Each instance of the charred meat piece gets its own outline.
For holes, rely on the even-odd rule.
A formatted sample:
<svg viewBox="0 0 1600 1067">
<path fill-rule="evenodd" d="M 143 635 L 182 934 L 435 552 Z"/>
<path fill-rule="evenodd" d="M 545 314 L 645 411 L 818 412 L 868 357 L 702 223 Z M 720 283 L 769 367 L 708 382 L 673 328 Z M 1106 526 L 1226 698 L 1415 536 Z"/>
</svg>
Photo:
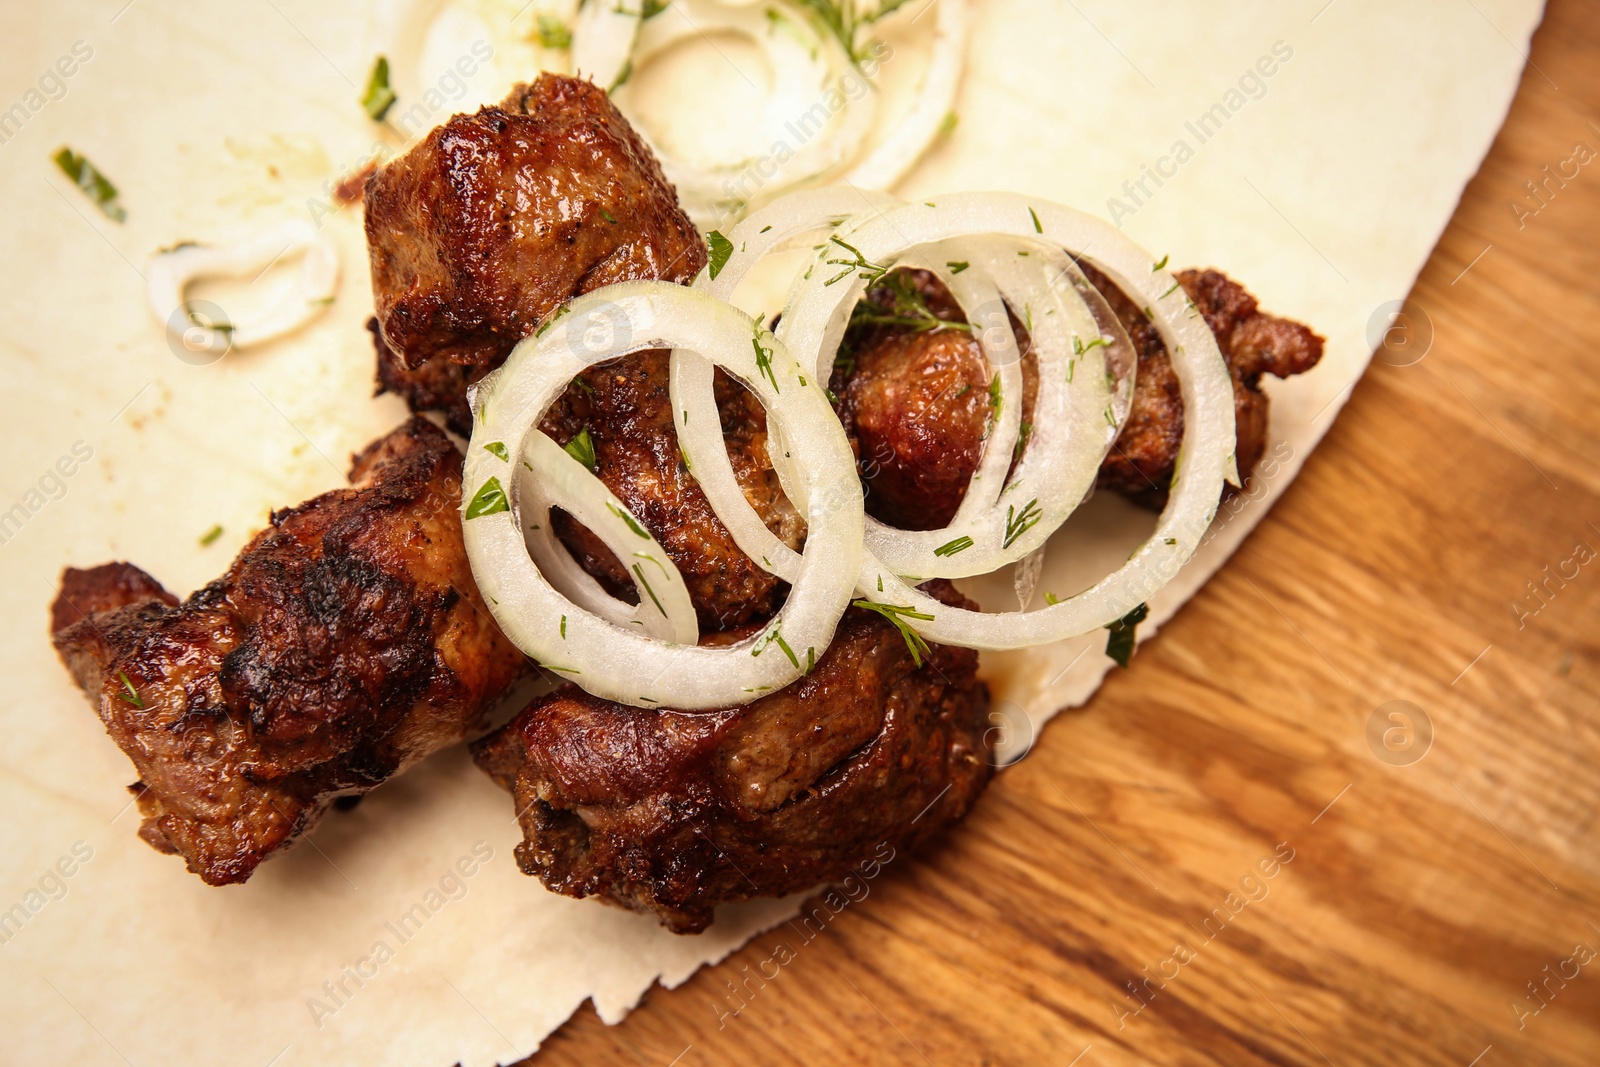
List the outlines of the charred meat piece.
<svg viewBox="0 0 1600 1067">
<path fill-rule="evenodd" d="M 1221 272 L 1186 270 L 1176 275 L 1190 299 L 1203 314 L 1228 365 L 1234 388 L 1236 424 L 1236 456 L 1241 480 L 1246 479 L 1262 455 L 1266 442 L 1269 400 L 1258 386 L 1264 372 L 1283 378 L 1311 370 L 1321 359 L 1324 340 L 1302 324 L 1260 313 L 1256 299 Z M 1183 432 L 1183 412 L 1180 385 L 1159 332 L 1125 294 L 1100 273 L 1085 264 L 1085 274 L 1103 294 L 1128 333 L 1138 355 L 1136 386 L 1130 415 L 1111 455 L 1102 467 L 1098 484 L 1158 508 L 1164 504 Z"/>
<path fill-rule="evenodd" d="M 866 509 L 881 521 L 908 529 L 940 529 L 953 518 L 980 458 L 982 438 L 989 415 L 986 369 L 977 340 L 957 325 L 938 326 L 905 313 L 906 290 L 917 293 L 925 308 L 941 322 L 961 324 L 961 313 L 931 273 L 902 271 L 897 294 L 894 273 L 866 297 L 879 314 L 857 315 L 833 383 L 843 421 L 855 444 L 868 491 Z M 1319 361 L 1324 340 L 1302 325 L 1260 313 L 1254 298 L 1218 271 L 1183 271 L 1178 278 L 1216 336 L 1234 383 L 1239 471 L 1246 478 L 1266 446 L 1268 399 L 1258 388 L 1262 373 L 1286 377 L 1309 370 Z M 1134 303 L 1102 275 L 1084 263 L 1085 274 L 1103 294 L 1129 334 L 1139 358 L 1131 416 L 1100 472 L 1098 484 L 1157 508 L 1164 502 L 1184 429 L 1180 385 L 1158 332 Z M 1024 420 L 1031 411 L 1037 371 L 1028 356 L 1025 331 L 1018 330 L 1024 342 Z"/>
<path fill-rule="evenodd" d="M 519 85 L 502 105 L 451 118 L 403 157 L 378 170 L 366 186 L 366 229 L 378 324 L 380 389 L 401 393 L 415 410 L 446 410 L 454 430 L 469 432 L 464 387 L 502 362 L 511 349 L 574 296 L 617 282 L 644 278 L 688 282 L 706 262 L 705 246 L 651 153 L 601 89 L 589 82 L 547 73 L 531 85 Z M 438 363 L 459 364 L 460 370 L 447 371 Z"/>
<path fill-rule="evenodd" d="M 310 829 L 337 796 L 364 793 L 431 752 L 461 741 L 524 668 L 525 657 L 503 636 L 485 609 L 468 568 L 458 519 L 462 457 L 440 429 L 417 417 L 355 456 L 349 487 L 277 513 L 222 577 L 181 603 L 145 573 L 125 562 L 66 572 L 52 614 L 54 644 L 116 742 L 136 765 L 143 838 L 161 851 L 179 853 L 205 882 L 216 885 L 244 882 L 262 860 Z"/>
<path fill-rule="evenodd" d="M 931 272 L 905 269 L 892 272 L 855 309 L 830 385 L 841 401 L 836 409 L 857 453 L 869 514 L 890 525 L 907 530 L 942 529 L 954 517 L 981 459 L 983 438 L 991 412 L 990 373 L 959 306 Z M 1037 392 L 1037 367 L 1025 327 L 1013 317 L 1010 324 L 1019 337 L 1022 360 L 1024 413 L 1032 412 Z"/>
<path fill-rule="evenodd" d="M 673 425 L 668 379 L 669 353 L 651 350 L 597 366 L 582 375 L 551 408 L 540 427 L 563 446 L 585 431 L 593 445 L 596 475 L 660 541 L 684 577 L 703 632 L 709 633 L 763 621 L 776 612 L 786 585 L 743 554 L 683 462 Z M 716 393 L 731 462 L 745 496 L 774 533 L 798 549 L 804 523 L 782 493 L 768 456 L 765 412 L 753 394 L 719 371 L 716 377 Z M 614 595 L 633 601 L 636 594 L 626 569 L 596 536 L 564 514 L 556 514 L 556 531 L 577 560 Z"/>
<path fill-rule="evenodd" d="M 799 891 L 839 877 L 888 848 L 911 849 L 966 815 L 990 777 L 987 688 L 975 678 L 977 654 L 936 645 L 919 669 L 896 628 L 877 614 L 850 609 L 829 649 L 808 677 L 744 707 L 702 712 L 643 709 L 603 701 L 568 686 L 533 702 L 512 723 L 472 746 L 479 766 L 512 792 L 525 837 L 515 851 L 520 868 L 555 891 L 657 915 L 664 925 L 681 934 L 703 931 L 719 903 Z M 929 589 L 951 604 L 972 607 L 942 581 Z"/>
</svg>

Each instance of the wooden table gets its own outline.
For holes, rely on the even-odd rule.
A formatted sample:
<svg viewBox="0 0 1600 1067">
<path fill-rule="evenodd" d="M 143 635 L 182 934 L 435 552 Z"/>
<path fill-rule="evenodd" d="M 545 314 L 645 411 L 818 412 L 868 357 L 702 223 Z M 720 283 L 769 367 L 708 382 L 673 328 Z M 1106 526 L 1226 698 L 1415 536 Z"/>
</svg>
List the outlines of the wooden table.
<svg viewBox="0 0 1600 1067">
<path fill-rule="evenodd" d="M 1410 297 L 1414 355 L 1433 333 L 1425 359 L 1382 352 L 1304 473 L 1236 557 L 1085 709 L 1056 719 L 1027 760 L 998 777 L 969 822 L 929 856 L 897 860 L 810 943 L 785 926 L 672 991 L 656 989 L 622 1025 L 609 1029 L 586 1007 L 534 1059 L 539 1066 L 629 1064 L 1305 1064 L 1600 1064 L 1600 955 L 1600 895 L 1600 645 L 1595 640 L 1600 571 L 1600 158 L 1522 219 L 1510 208 L 1580 141 L 1600 150 L 1600 0 L 1553 0 L 1508 122 Z M 1387 707 L 1409 701 L 1416 734 Z M 772 958 L 781 941 L 795 953 L 781 968 Z M 1434 735 L 1422 758 L 1423 717 Z"/>
</svg>

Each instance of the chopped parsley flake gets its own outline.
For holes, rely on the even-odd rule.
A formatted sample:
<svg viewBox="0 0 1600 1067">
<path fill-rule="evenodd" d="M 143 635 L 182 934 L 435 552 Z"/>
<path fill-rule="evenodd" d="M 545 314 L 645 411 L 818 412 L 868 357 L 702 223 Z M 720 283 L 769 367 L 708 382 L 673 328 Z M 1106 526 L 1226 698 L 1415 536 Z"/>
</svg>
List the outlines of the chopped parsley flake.
<svg viewBox="0 0 1600 1067">
<path fill-rule="evenodd" d="M 1141 603 L 1121 619 L 1105 627 L 1108 631 L 1106 654 L 1124 668 L 1128 667 L 1135 650 L 1137 625 L 1148 616 L 1148 604 Z"/>
<path fill-rule="evenodd" d="M 594 444 L 588 428 L 586 426 L 563 447 L 565 452 L 592 472 L 597 470 L 597 459 Z"/>
<path fill-rule="evenodd" d="M 735 250 L 732 244 L 720 231 L 713 230 L 707 236 L 709 251 L 709 276 L 711 280 L 715 280 Z"/>
<path fill-rule="evenodd" d="M 199 538 L 199 543 L 203 546 L 209 546 L 221 537 L 224 531 L 222 524 L 216 524 Z"/>
<path fill-rule="evenodd" d="M 958 274 L 970 267 L 970 262 L 966 261 L 950 261 L 945 265 L 950 269 L 952 274 Z"/>
<path fill-rule="evenodd" d="M 52 157 L 55 163 L 106 216 L 119 223 L 126 221 L 126 211 L 118 202 L 118 190 L 86 157 L 75 153 L 70 148 L 62 147 Z"/>
<path fill-rule="evenodd" d="M 899 631 L 917 667 L 922 666 L 924 655 L 930 655 L 930 648 L 920 633 L 905 620 L 910 619 L 933 621 L 933 615 L 917 611 L 910 606 L 891 605 L 862 599 L 852 601 L 852 606 L 878 613 L 895 625 Z"/>
<path fill-rule="evenodd" d="M 373 121 L 382 121 L 398 98 L 391 86 L 389 63 L 386 57 L 380 55 L 375 60 L 361 101 L 362 107 Z"/>
<path fill-rule="evenodd" d="M 483 449 L 493 455 L 505 462 L 509 462 L 509 453 L 507 448 L 503 442 L 496 441 L 484 444 Z"/>
<path fill-rule="evenodd" d="M 470 502 L 465 514 L 465 519 L 470 521 L 479 517 L 509 511 L 509 503 L 498 477 L 491 476 L 479 489 Z"/>
</svg>

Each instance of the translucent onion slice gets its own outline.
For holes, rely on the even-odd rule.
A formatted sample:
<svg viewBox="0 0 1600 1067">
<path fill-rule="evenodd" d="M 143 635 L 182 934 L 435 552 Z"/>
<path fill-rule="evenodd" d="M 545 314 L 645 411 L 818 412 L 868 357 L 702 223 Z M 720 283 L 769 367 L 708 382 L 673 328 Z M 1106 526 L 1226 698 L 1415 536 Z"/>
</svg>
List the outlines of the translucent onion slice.
<svg viewBox="0 0 1600 1067">
<path fill-rule="evenodd" d="M 1060 206 L 1009 194 L 970 194 L 942 198 L 938 204 L 951 215 L 931 232 L 944 235 L 950 228 L 1027 237 L 1031 233 L 1093 261 L 1112 281 L 1144 307 L 1163 338 L 1180 381 L 1185 413 L 1185 429 L 1168 501 L 1153 533 L 1120 569 L 1083 592 L 1042 610 L 987 614 L 948 607 L 912 587 L 918 579 L 898 575 L 869 552 L 862 557 L 862 595 L 912 614 L 914 627 L 929 641 L 981 649 L 1013 649 L 1045 644 L 1091 631 L 1120 619 L 1164 587 L 1195 552 L 1214 515 L 1225 481 L 1238 479 L 1234 459 L 1234 418 L 1231 379 L 1211 331 L 1168 270 L 1158 268 L 1147 252 L 1101 220 Z M 1001 496 L 1006 508 L 1019 508 L 1027 492 L 1018 479 Z M 890 237 L 857 230 L 863 252 L 877 251 L 877 243 Z M 912 221 L 896 211 L 884 219 L 903 230 Z M 812 335 L 829 330 L 824 321 L 811 321 L 807 328 Z M 811 336 L 803 333 L 795 343 L 808 343 Z M 819 299 L 807 289 L 801 299 Z"/>
<path fill-rule="evenodd" d="M 887 137 L 872 147 L 869 153 L 846 172 L 841 180 L 856 186 L 883 189 L 891 188 L 905 176 L 939 136 L 947 116 L 953 114 L 964 64 L 969 13 L 966 0 L 937 0 L 939 11 L 929 63 L 917 88 L 913 107 Z"/>
<path fill-rule="evenodd" d="M 733 307 L 705 293 L 660 282 L 630 282 L 582 296 L 539 334 L 518 344 L 505 364 L 477 386 L 471 399 L 477 414 L 464 474 L 463 534 L 475 578 L 503 631 L 529 655 L 598 696 L 644 707 L 712 708 L 746 703 L 787 684 L 804 674 L 825 651 L 857 582 L 864 529 L 861 497 L 848 444 L 819 384 L 772 334 Z M 661 348 L 690 350 L 729 371 L 756 395 L 793 449 L 803 483 L 808 539 L 787 599 L 777 616 L 752 637 L 727 647 L 702 647 L 658 638 L 586 608 L 557 588 L 529 554 L 527 530 L 554 505 L 597 525 L 607 543 L 628 541 L 603 518 L 615 501 L 585 469 L 557 462 L 538 437 L 537 421 L 575 375 L 589 366 L 637 351 Z M 546 481 L 533 490 L 504 457 L 526 458 Z"/>
<path fill-rule="evenodd" d="M 1032 553 L 1063 523 L 1092 487 L 1098 468 L 1120 429 L 1119 407 L 1125 412 L 1132 382 L 1109 373 L 1097 321 L 1073 280 L 1077 270 L 1060 246 L 1045 239 L 1024 207 L 1025 230 L 1007 236 L 1003 227 L 1010 204 L 975 213 L 968 197 L 906 206 L 858 226 L 846 240 L 833 236 L 792 290 L 778 331 L 794 351 L 818 351 L 818 364 L 831 366 L 853 308 L 869 284 L 897 265 L 920 265 L 934 270 L 968 310 L 994 375 L 990 387 L 991 413 L 980 466 L 955 521 L 938 531 L 905 531 L 868 519 L 867 550 L 894 574 L 952 578 L 991 573 Z M 1040 385 L 1028 448 L 1021 449 L 1022 374 L 1007 315 L 1007 307 L 1028 325 L 1039 364 Z M 917 249 L 964 249 L 967 258 L 954 264 L 916 255 Z M 1005 474 L 1020 451 L 1022 458 L 1009 482 Z"/>
<path fill-rule="evenodd" d="M 580 4 L 572 31 L 572 61 L 575 72 L 608 89 L 614 88 L 631 66 L 633 53 L 641 22 L 640 0 L 635 0 L 633 8 L 617 0 L 589 0 Z"/>
<path fill-rule="evenodd" d="M 818 33 L 807 17 L 787 6 L 731 5 L 715 0 L 674 0 L 667 10 L 641 24 L 636 43 L 618 22 L 601 28 L 610 49 L 631 48 L 628 61 L 639 66 L 680 42 L 720 33 L 742 37 L 760 50 L 772 84 L 753 129 L 762 154 L 708 164 L 691 160 L 679 147 L 642 128 L 690 216 L 707 228 L 744 209 L 750 201 L 815 180 L 835 171 L 859 154 L 873 122 L 876 96 L 835 37 Z M 581 21 L 574 34 L 574 58 L 587 53 L 590 28 Z M 628 92 L 622 89 L 617 101 L 627 111 Z"/>
<path fill-rule="evenodd" d="M 681 573 L 659 542 L 592 473 L 542 432 L 527 435 L 519 468 L 512 471 L 528 552 L 555 588 L 581 607 L 619 626 L 635 626 L 651 636 L 692 646 L 699 640 L 697 617 Z M 554 533 L 550 510 L 562 505 L 578 521 L 600 538 L 632 576 L 638 603 L 630 607 L 610 594 L 574 559 Z"/>
<path fill-rule="evenodd" d="M 747 501 L 733 473 L 721 427 L 721 418 L 714 394 L 713 364 L 693 352 L 679 349 L 672 354 L 670 377 L 675 429 L 686 460 L 696 480 L 742 552 L 791 584 L 797 575 L 802 557 L 771 532 Z M 796 192 L 750 215 L 727 235 L 732 250 L 713 278 L 709 265 L 697 278 L 693 287 L 723 301 L 730 301 L 739 284 L 764 256 L 840 228 L 859 212 L 875 212 L 902 203 L 888 194 L 837 187 Z M 769 449 L 783 489 L 801 511 L 805 508 L 797 499 L 805 489 L 784 452 L 794 452 L 781 443 L 781 428 L 769 426 Z M 819 375 L 817 381 L 825 387 L 828 378 Z"/>
<path fill-rule="evenodd" d="M 151 308 L 168 332 L 193 352 L 221 355 L 233 347 L 246 348 L 264 343 L 299 329 L 325 310 L 334 298 L 338 283 L 340 264 L 337 246 L 307 220 L 290 220 L 269 228 L 245 240 L 224 246 L 186 244 L 155 254 L 146 269 L 147 293 Z M 294 284 L 260 315 L 244 321 L 206 322 L 194 313 L 184 293 L 194 281 L 208 277 L 253 278 L 281 259 L 300 256 L 300 265 Z"/>
</svg>

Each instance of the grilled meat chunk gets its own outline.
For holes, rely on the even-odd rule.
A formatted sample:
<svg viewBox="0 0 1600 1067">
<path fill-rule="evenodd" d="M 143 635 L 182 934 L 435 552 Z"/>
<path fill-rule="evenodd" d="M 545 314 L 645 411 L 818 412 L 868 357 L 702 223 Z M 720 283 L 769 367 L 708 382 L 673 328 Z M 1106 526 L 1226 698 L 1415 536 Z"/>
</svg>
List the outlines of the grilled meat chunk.
<svg viewBox="0 0 1600 1067">
<path fill-rule="evenodd" d="M 787 585 L 743 555 L 682 460 L 673 424 L 669 392 L 669 353 L 653 350 L 591 368 L 552 407 L 540 427 L 563 446 L 585 431 L 594 445 L 597 476 L 659 540 L 682 573 L 703 632 L 709 633 L 764 621 L 776 611 Z M 730 458 L 744 495 L 774 533 L 799 549 L 804 522 L 783 495 L 767 454 L 766 414 L 754 395 L 718 370 L 716 392 Z M 597 537 L 562 513 L 556 513 L 556 532 L 581 564 L 614 595 L 633 601 L 636 594 L 626 569 Z"/>
<path fill-rule="evenodd" d="M 351 486 L 276 513 L 224 576 L 180 603 L 145 573 L 125 562 L 66 572 L 51 614 L 56 649 L 137 771 L 142 837 L 161 851 L 176 852 L 210 885 L 244 882 L 266 857 L 311 829 L 336 796 L 365 792 L 429 753 L 461 741 L 524 668 L 525 657 L 503 636 L 485 609 L 468 568 L 458 519 L 462 457 L 441 430 L 418 417 L 354 456 Z"/>
<path fill-rule="evenodd" d="M 380 390 L 398 391 L 415 410 L 444 410 L 457 432 L 469 432 L 464 388 L 502 362 L 513 347 L 574 296 L 617 282 L 644 278 L 688 282 L 705 264 L 706 248 L 652 154 L 600 88 L 587 81 L 546 73 L 531 85 L 519 85 L 502 105 L 451 118 L 403 157 L 378 170 L 366 187 L 366 229 L 377 316 Z"/>
<path fill-rule="evenodd" d="M 865 320 L 848 335 L 849 351 L 833 378 L 841 417 L 854 441 L 867 488 L 866 509 L 883 522 L 909 529 L 941 529 L 953 518 L 980 459 L 982 438 L 988 420 L 987 369 L 976 338 L 959 328 L 912 329 Z M 1321 357 L 1323 339 L 1302 325 L 1260 313 L 1255 298 L 1218 271 L 1180 272 L 1178 279 L 1215 334 L 1233 379 L 1237 422 L 1237 455 L 1241 477 L 1248 476 L 1264 450 L 1269 400 L 1258 388 L 1263 373 L 1286 377 L 1312 369 Z M 1158 332 L 1132 300 L 1086 263 L 1084 272 L 1113 308 L 1139 354 L 1131 415 L 1099 475 L 1099 484 L 1153 507 L 1164 503 L 1184 428 L 1180 386 Z M 927 272 L 911 270 L 868 292 L 868 300 L 887 314 L 894 308 L 895 284 L 912 287 L 936 318 L 958 324 L 964 321 L 944 288 Z M 1024 411 L 1031 412 L 1037 369 L 1027 354 L 1026 332 L 1019 330 L 1024 352 Z"/>
<path fill-rule="evenodd" d="M 886 845 L 896 851 L 914 847 L 965 816 L 993 773 L 986 737 L 989 693 L 975 677 L 977 654 L 937 645 L 919 669 L 896 628 L 879 615 L 851 608 L 830 647 L 809 675 L 787 688 L 743 707 L 701 712 L 642 709 L 599 700 L 569 685 L 535 701 L 507 726 L 472 746 L 478 765 L 512 792 L 525 839 L 515 850 L 520 868 L 555 891 L 653 914 L 676 933 L 702 932 L 718 903 L 799 891 L 842 876 Z M 972 606 L 941 581 L 928 587 L 948 603 Z"/>
<path fill-rule="evenodd" d="M 1234 388 L 1236 424 L 1236 458 L 1241 479 L 1247 479 L 1265 449 L 1270 399 L 1259 388 L 1260 377 L 1268 372 L 1282 379 L 1311 370 L 1321 359 L 1324 339 L 1302 324 L 1260 313 L 1255 297 L 1219 271 L 1181 271 L 1176 277 L 1205 318 L 1228 365 Z M 1183 412 L 1180 385 L 1159 332 L 1127 296 L 1099 272 L 1085 265 L 1085 274 L 1107 300 L 1128 333 L 1139 358 L 1132 409 L 1114 450 L 1102 467 L 1098 484 L 1153 506 L 1164 505 L 1183 432 Z"/>
</svg>

